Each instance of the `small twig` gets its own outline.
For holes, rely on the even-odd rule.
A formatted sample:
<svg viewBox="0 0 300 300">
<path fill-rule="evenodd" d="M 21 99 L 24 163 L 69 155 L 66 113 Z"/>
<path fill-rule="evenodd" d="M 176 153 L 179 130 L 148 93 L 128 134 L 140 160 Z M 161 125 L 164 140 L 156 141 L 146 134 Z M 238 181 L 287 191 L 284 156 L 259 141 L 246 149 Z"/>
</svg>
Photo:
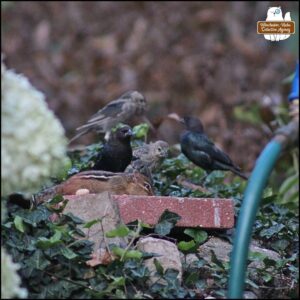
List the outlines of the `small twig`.
<svg viewBox="0 0 300 300">
<path fill-rule="evenodd" d="M 80 286 L 88 289 L 94 292 L 100 292 L 96 290 L 95 290 L 92 288 L 88 286 L 86 286 L 83 284 L 77 282 L 70 279 L 69 279 L 55 275 L 47 271 L 42 271 L 52 277 L 53 277 L 57 279 L 66 281 L 72 283 L 72 284 Z"/>
<path fill-rule="evenodd" d="M 138 226 L 137 230 L 136 230 L 134 235 L 129 243 L 125 249 L 125 250 L 122 256 L 121 257 L 120 261 L 123 261 L 124 258 L 126 253 L 127 253 L 129 249 L 133 243 L 134 241 L 139 235 L 142 229 L 141 223 L 140 219 L 138 222 Z"/>
<path fill-rule="evenodd" d="M 177 180 L 177 182 L 183 186 L 183 187 L 188 188 L 194 190 L 198 190 L 204 193 L 208 193 L 211 192 L 207 189 L 203 187 L 192 183 L 180 177 L 178 177 Z"/>
</svg>

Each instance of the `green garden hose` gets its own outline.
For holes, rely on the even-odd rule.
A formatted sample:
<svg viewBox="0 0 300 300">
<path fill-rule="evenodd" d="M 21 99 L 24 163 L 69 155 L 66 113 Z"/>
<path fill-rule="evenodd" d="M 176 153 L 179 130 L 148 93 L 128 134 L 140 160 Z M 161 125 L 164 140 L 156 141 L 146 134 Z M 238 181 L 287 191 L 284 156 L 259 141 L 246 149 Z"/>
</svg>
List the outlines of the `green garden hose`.
<svg viewBox="0 0 300 300">
<path fill-rule="evenodd" d="M 249 180 L 245 193 L 237 224 L 237 228 L 234 240 L 234 244 L 230 262 L 230 274 L 228 286 L 228 299 L 242 299 L 245 283 L 247 258 L 251 239 L 252 229 L 259 206 L 261 200 L 262 194 L 271 173 L 281 153 L 287 146 L 295 143 L 299 137 L 299 64 L 297 64 L 291 92 L 289 96 L 291 111 L 291 115 L 294 119 L 287 125 L 282 127 L 277 131 L 275 136 L 267 145 L 259 157 Z"/>
</svg>

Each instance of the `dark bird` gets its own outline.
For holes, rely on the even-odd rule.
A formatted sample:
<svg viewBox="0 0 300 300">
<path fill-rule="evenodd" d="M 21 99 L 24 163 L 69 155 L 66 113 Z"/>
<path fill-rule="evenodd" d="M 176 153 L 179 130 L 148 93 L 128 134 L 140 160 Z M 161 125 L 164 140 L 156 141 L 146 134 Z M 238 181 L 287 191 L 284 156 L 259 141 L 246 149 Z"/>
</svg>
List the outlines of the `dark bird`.
<svg viewBox="0 0 300 300">
<path fill-rule="evenodd" d="M 112 194 L 123 195 L 121 194 L 136 195 L 146 195 L 150 196 L 153 195 L 152 187 L 147 178 L 139 173 L 135 173 L 131 174 L 127 173 L 116 173 L 104 171 L 85 171 L 76 174 L 60 184 L 47 189 L 38 194 L 35 195 L 33 201 L 35 205 L 44 202 L 58 194 L 61 195 L 70 195 L 88 193 L 100 193 L 106 191 L 110 192 Z"/>
<path fill-rule="evenodd" d="M 153 143 L 143 145 L 134 149 L 133 152 L 133 160 L 130 165 L 126 168 L 125 172 L 131 173 L 136 171 L 141 173 L 150 179 L 152 183 L 152 172 L 159 166 L 163 159 L 168 156 L 168 152 L 169 146 L 167 142 L 159 140 Z"/>
<path fill-rule="evenodd" d="M 243 178 L 244 179 L 248 179 L 246 175 L 242 173 L 240 168 L 235 165 L 234 164 L 227 154 L 215 146 L 213 142 L 208 138 L 204 131 L 203 125 L 199 119 L 195 117 L 184 117 L 182 121 L 185 125 L 187 129 L 181 136 L 180 141 L 182 151 L 185 156 L 195 164 L 205 170 L 209 173 L 214 170 L 219 170 L 230 171 Z"/>
<path fill-rule="evenodd" d="M 132 152 L 131 143 L 132 131 L 129 125 L 122 125 L 117 128 L 112 130 L 109 139 L 104 146 L 97 157 L 95 161 L 95 165 L 93 167 L 94 170 L 101 170 L 115 172 L 123 172 L 130 163 L 132 159 Z"/>
<path fill-rule="evenodd" d="M 143 115 L 146 110 L 147 105 L 146 100 L 142 94 L 136 91 L 130 91 L 125 93 L 117 99 L 112 101 L 105 106 L 101 109 L 88 120 L 86 124 L 81 126 L 76 129 L 79 132 L 70 140 L 69 144 L 70 143 L 81 136 L 85 134 L 93 131 L 102 134 L 109 132 L 111 129 L 119 123 L 123 123 L 127 121 L 136 115 Z"/>
</svg>

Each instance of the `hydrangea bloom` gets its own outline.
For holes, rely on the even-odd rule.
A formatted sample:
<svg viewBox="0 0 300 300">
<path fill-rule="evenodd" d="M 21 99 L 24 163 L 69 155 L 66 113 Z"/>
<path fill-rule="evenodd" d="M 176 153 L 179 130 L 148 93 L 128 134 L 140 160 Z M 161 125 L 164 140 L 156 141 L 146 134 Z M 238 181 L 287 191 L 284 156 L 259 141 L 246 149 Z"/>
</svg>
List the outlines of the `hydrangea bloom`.
<svg viewBox="0 0 300 300">
<path fill-rule="evenodd" d="M 2 116 L 1 179 L 1 195 L 6 195 L 13 192 L 20 192 L 30 194 L 36 192 L 48 180 L 50 176 L 54 176 L 63 166 L 65 160 L 66 146 L 67 142 L 64 133 L 64 129 L 58 120 L 48 108 L 46 103 L 44 94 L 34 88 L 25 76 L 17 74 L 13 71 L 7 69 L 2 63 L 1 67 L 2 87 Z"/>
<path fill-rule="evenodd" d="M 19 287 L 21 282 L 20 278 L 17 273 L 16 271 L 20 268 L 18 264 L 15 264 L 12 260 L 11 256 L 6 252 L 4 248 L 1 247 L 1 299 L 16 298 L 14 297 L 25 298 L 27 297 L 27 290 Z"/>
</svg>

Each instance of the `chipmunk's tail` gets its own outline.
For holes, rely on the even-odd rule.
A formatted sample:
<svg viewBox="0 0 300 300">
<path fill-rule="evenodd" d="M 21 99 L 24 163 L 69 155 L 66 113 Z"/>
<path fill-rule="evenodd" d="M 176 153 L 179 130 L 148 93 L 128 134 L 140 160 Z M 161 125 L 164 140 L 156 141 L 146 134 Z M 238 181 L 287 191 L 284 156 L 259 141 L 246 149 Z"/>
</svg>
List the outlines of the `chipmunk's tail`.
<svg viewBox="0 0 300 300">
<path fill-rule="evenodd" d="M 31 201 L 33 206 L 36 206 L 41 203 L 45 202 L 50 199 L 54 197 L 57 193 L 60 193 L 60 186 L 58 185 L 46 189 L 36 194 L 32 195 Z"/>
</svg>

